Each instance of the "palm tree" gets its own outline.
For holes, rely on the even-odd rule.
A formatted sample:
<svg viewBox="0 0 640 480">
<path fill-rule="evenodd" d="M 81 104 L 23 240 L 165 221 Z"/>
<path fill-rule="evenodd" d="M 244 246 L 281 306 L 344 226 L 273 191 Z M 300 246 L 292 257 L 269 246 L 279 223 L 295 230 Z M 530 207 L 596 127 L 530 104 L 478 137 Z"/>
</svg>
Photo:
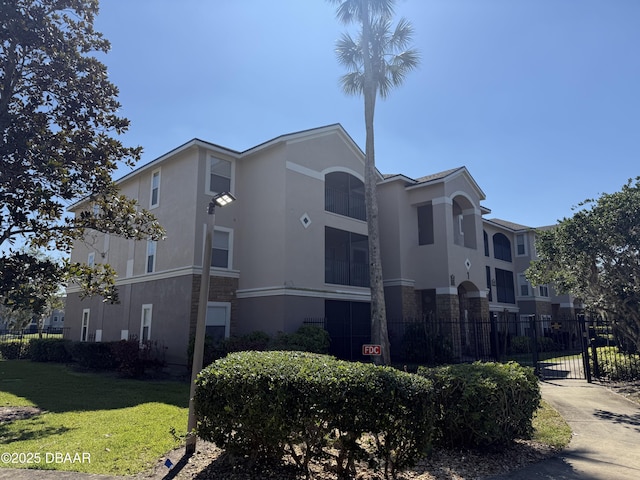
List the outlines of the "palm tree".
<svg viewBox="0 0 640 480">
<path fill-rule="evenodd" d="M 377 184 L 377 173 L 375 165 L 374 138 L 374 114 L 376 97 L 386 98 L 392 88 L 401 85 L 407 73 L 418 66 L 419 56 L 416 50 L 407 48 L 412 38 L 412 25 L 402 18 L 394 29 L 391 22 L 395 0 L 327 0 L 337 6 L 337 18 L 345 24 L 359 23 L 361 28 L 359 35 L 355 39 L 345 32 L 337 43 L 336 51 L 339 62 L 347 68 L 348 73 L 341 77 L 341 84 L 345 93 L 349 95 L 363 95 L 366 133 L 365 152 L 365 197 L 367 214 L 371 292 L 371 313 L 372 343 L 382 345 L 383 363 L 390 364 L 390 355 L 380 249 L 378 211 L 376 188 Z"/>
</svg>

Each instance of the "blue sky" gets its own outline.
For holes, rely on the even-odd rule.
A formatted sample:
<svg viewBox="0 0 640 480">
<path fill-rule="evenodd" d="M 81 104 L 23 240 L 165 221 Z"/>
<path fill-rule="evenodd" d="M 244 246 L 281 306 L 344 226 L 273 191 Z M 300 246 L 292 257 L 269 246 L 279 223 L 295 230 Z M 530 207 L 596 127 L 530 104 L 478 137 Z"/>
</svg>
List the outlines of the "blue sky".
<svg viewBox="0 0 640 480">
<path fill-rule="evenodd" d="M 376 112 L 376 164 L 382 173 L 402 173 L 413 178 L 465 165 L 488 197 L 483 204 L 493 211 L 488 217 L 497 217 L 534 227 L 551 224 L 572 213 L 571 207 L 588 198 L 619 190 L 628 179 L 640 175 L 640 27 L 640 0 L 399 0 L 395 12 L 411 21 L 415 30 L 414 45 L 421 53 L 421 64 L 387 100 L 378 102 Z M 334 55 L 335 42 L 347 28 L 336 21 L 334 6 L 322 0 L 103 0 L 96 26 L 113 44 L 110 53 L 102 58 L 114 83 L 119 87 L 123 115 L 131 120 L 131 130 L 121 138 L 126 144 L 144 147 L 142 165 L 195 137 L 241 151 L 280 135 L 339 122 L 363 149 L 365 140 L 362 98 L 344 96 L 337 81 L 343 72 Z"/>
</svg>

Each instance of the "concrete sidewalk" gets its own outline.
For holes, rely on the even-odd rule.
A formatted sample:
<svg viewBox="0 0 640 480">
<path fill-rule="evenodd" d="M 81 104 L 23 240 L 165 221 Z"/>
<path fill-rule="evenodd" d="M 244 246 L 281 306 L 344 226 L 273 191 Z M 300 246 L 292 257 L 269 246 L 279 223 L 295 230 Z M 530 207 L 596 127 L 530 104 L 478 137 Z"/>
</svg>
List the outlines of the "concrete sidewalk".
<svg viewBox="0 0 640 480">
<path fill-rule="evenodd" d="M 504 475 L 489 477 L 493 480 L 521 480 L 542 479 L 565 480 L 640 480 L 640 406 L 600 385 L 592 384 L 579 380 L 554 380 L 541 383 L 542 396 L 549 403 L 563 416 L 573 431 L 573 437 L 568 447 L 557 457 L 531 465 L 520 470 Z"/>
</svg>

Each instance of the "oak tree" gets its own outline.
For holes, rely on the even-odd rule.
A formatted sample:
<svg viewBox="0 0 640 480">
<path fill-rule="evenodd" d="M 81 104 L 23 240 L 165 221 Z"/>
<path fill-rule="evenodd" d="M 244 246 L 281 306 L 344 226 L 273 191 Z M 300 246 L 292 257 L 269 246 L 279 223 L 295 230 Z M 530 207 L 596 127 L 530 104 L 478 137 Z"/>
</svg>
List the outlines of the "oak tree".
<svg viewBox="0 0 640 480">
<path fill-rule="evenodd" d="M 109 300 L 116 300 L 112 270 L 106 265 L 89 266 L 66 262 L 62 265 L 21 252 L 17 247 L 30 246 L 69 253 L 74 241 L 82 238 L 86 229 L 137 239 L 160 238 L 163 234 L 162 228 L 148 212 L 138 209 L 134 201 L 119 194 L 111 177 L 120 164 L 133 166 L 140 157 L 141 147 L 126 147 L 114 137 L 127 131 L 129 121 L 119 115 L 118 89 L 109 80 L 106 67 L 95 55 L 109 51 L 110 44 L 93 26 L 98 10 L 98 0 L 0 0 L 0 250 L 0 296 L 14 305 L 33 305 L 33 286 L 69 276 L 77 277 L 88 293 L 99 293 Z M 67 214 L 67 207 L 83 198 L 95 206 L 75 216 Z"/>
<path fill-rule="evenodd" d="M 603 194 L 597 199 L 590 199 L 582 202 L 573 217 L 564 219 L 555 227 L 538 233 L 536 247 L 538 257 L 527 271 L 527 277 L 534 284 L 552 283 L 562 293 L 570 293 L 582 299 L 587 307 L 596 312 L 607 315 L 615 323 L 630 345 L 636 349 L 640 349 L 640 177 L 627 182 L 620 191 L 610 194 Z"/>
</svg>

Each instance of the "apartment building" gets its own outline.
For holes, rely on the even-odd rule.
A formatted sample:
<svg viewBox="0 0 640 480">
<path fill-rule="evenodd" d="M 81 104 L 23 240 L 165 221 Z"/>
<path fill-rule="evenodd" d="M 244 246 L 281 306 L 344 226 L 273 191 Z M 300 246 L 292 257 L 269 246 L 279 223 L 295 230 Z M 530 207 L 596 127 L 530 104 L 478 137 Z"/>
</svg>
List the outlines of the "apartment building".
<svg viewBox="0 0 640 480">
<path fill-rule="evenodd" d="M 364 154 L 339 124 L 283 135 L 241 152 L 195 138 L 136 170 L 117 182 L 122 193 L 138 200 L 141 207 L 151 210 L 167 231 L 166 241 L 140 242 L 91 233 L 73 247 L 72 261 L 107 262 L 117 270 L 120 304 L 110 305 L 97 298 L 81 299 L 78 289 L 68 288 L 65 325 L 69 339 L 85 341 L 110 341 L 134 337 L 163 343 L 168 363 L 186 364 L 188 339 L 194 334 L 207 218 L 207 206 L 214 194 L 229 190 L 238 200 L 216 212 L 206 324 L 208 335 L 219 338 L 260 330 L 271 334 L 294 331 L 306 321 L 321 319 L 332 337 L 343 338 L 345 330 L 365 343 L 369 333 L 369 283 L 367 229 L 364 196 Z M 514 223 L 482 218 L 491 211 L 481 205 L 486 196 L 465 167 L 461 167 L 414 180 L 401 174 L 379 176 L 378 190 L 383 260 L 388 317 L 395 319 L 458 317 L 463 323 L 493 315 L 554 315 L 553 299 L 547 287 L 531 287 L 521 275 L 534 255 L 534 230 Z M 77 213 L 93 206 L 81 201 L 71 209 Z"/>
</svg>

